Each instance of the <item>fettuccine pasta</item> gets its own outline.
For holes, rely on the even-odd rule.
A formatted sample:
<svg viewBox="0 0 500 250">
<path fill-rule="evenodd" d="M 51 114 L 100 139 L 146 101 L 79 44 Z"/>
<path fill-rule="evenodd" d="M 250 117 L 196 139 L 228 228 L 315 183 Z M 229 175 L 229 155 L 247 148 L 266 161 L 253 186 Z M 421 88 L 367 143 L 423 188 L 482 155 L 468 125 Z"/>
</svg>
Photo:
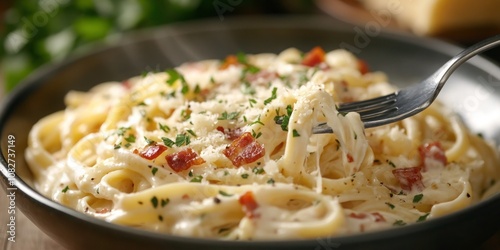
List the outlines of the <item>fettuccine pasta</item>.
<svg viewBox="0 0 500 250">
<path fill-rule="evenodd" d="M 338 113 L 336 106 L 340 103 L 368 99 L 396 91 L 383 73 L 370 71 L 364 62 L 345 50 L 334 50 L 327 53 L 317 47 L 307 53 L 291 48 L 277 54 L 230 55 L 225 60 L 209 60 L 187 63 L 163 72 L 152 72 L 121 82 L 107 82 L 96 86 L 87 92 L 72 91 L 65 96 L 66 108 L 41 119 L 31 130 L 26 157 L 36 181 L 35 186 L 41 193 L 66 206 L 112 223 L 174 235 L 232 240 L 293 239 L 323 237 L 357 233 L 417 223 L 454 212 L 498 193 L 500 189 L 500 162 L 497 150 L 491 143 L 468 130 L 457 115 L 437 102 L 423 112 L 399 122 L 375 128 L 365 129 L 358 113 Z M 319 123 L 325 123 L 334 130 L 328 134 L 312 134 L 312 128 Z"/>
</svg>

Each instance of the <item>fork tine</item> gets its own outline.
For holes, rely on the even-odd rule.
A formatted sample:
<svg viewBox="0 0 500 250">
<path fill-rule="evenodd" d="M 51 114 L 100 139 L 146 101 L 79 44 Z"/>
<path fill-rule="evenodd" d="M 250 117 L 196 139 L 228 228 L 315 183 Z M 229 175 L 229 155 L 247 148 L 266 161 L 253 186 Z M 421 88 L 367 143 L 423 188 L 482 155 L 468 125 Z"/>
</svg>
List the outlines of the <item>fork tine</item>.
<svg viewBox="0 0 500 250">
<path fill-rule="evenodd" d="M 387 95 L 374 98 L 362 101 L 356 102 L 347 103 L 343 103 L 339 105 L 338 111 L 343 113 L 348 112 L 360 112 L 377 109 L 388 106 L 389 105 L 395 103 L 396 99 L 394 98 L 398 95 L 396 93 L 392 93 Z"/>
</svg>

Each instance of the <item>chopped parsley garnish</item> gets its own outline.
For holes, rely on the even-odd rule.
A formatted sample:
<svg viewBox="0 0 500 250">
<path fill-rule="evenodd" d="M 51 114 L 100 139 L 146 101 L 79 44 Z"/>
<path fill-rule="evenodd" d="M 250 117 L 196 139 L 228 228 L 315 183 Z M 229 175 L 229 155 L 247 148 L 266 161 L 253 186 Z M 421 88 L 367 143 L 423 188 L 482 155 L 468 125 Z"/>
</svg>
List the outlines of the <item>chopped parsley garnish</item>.
<svg viewBox="0 0 500 250">
<path fill-rule="evenodd" d="M 423 198 L 423 194 L 418 194 L 414 196 L 413 199 L 413 203 L 418 203 Z"/>
<path fill-rule="evenodd" d="M 170 201 L 167 197 L 166 199 L 161 199 L 161 207 L 165 207 Z"/>
<path fill-rule="evenodd" d="M 196 137 L 197 136 L 195 132 L 193 130 L 189 129 L 186 131 L 193 136 Z"/>
<path fill-rule="evenodd" d="M 144 139 L 148 145 L 151 145 L 155 143 L 155 141 L 148 138 L 144 136 Z"/>
<path fill-rule="evenodd" d="M 259 132 L 258 133 L 253 130 L 252 131 L 252 135 L 255 139 L 259 138 L 262 134 L 263 133 Z"/>
<path fill-rule="evenodd" d="M 235 120 L 239 117 L 240 113 L 241 112 L 233 112 L 227 113 L 229 112 L 225 111 L 218 117 L 218 120 Z"/>
<path fill-rule="evenodd" d="M 420 216 L 417 220 L 417 222 L 421 222 L 426 220 L 430 213 L 427 213 L 427 214 Z"/>
<path fill-rule="evenodd" d="M 392 203 L 386 202 L 385 204 L 387 205 L 392 209 L 396 208 L 395 207 Z"/>
<path fill-rule="evenodd" d="M 170 131 L 170 127 L 166 125 L 164 125 L 160 123 L 158 123 L 160 129 L 165 132 L 168 133 Z"/>
<path fill-rule="evenodd" d="M 277 98 L 277 89 L 275 86 L 272 91 L 271 97 L 267 98 L 269 99 L 264 100 L 264 105 L 270 104 L 269 103 L 273 100 Z"/>
<path fill-rule="evenodd" d="M 201 175 L 198 175 L 194 177 L 189 181 L 192 182 L 201 182 L 203 178 Z"/>
<path fill-rule="evenodd" d="M 188 135 L 184 134 L 177 134 L 175 141 L 175 145 L 179 147 L 183 145 L 189 145 L 190 143 L 190 137 Z"/>
<path fill-rule="evenodd" d="M 244 179 L 247 179 L 249 175 L 246 173 L 245 173 L 240 176 Z"/>
<path fill-rule="evenodd" d="M 126 141 L 130 143 L 134 143 L 136 141 L 136 137 L 134 135 L 130 134 L 129 136 L 125 138 Z"/>
<path fill-rule="evenodd" d="M 69 189 L 68 185 L 67 187 L 66 185 L 64 189 L 62 189 L 63 194 L 64 193 L 66 193 Z"/>
<path fill-rule="evenodd" d="M 151 201 L 152 206 L 155 208 L 157 208 L 158 204 L 158 198 L 155 196 L 153 196 L 150 201 Z"/>
<path fill-rule="evenodd" d="M 117 135 L 122 136 L 129 130 L 130 130 L 130 127 L 121 127 L 117 129 L 116 132 Z"/>
<path fill-rule="evenodd" d="M 170 139 L 166 137 L 163 137 L 161 138 L 164 144 L 169 147 L 173 147 L 175 144 L 175 142 Z"/>
<path fill-rule="evenodd" d="M 264 123 L 260 120 L 261 118 L 261 116 L 259 115 L 256 121 L 253 122 L 248 125 L 252 125 L 257 124 L 264 125 Z"/>
<path fill-rule="evenodd" d="M 169 79 L 167 79 L 166 83 L 171 86 L 178 80 L 185 82 L 185 80 L 184 78 L 177 70 L 173 69 L 167 69 L 166 71 L 167 75 L 168 73 Z"/>
<path fill-rule="evenodd" d="M 233 195 L 233 194 L 226 193 L 225 191 L 219 190 L 219 194 L 223 196 L 229 197 Z"/>
<path fill-rule="evenodd" d="M 269 184 L 274 184 L 275 182 L 275 180 L 271 178 L 266 182 Z"/>
<path fill-rule="evenodd" d="M 253 173 L 256 174 L 263 174 L 265 172 L 263 168 L 254 167 L 252 170 Z"/>
<path fill-rule="evenodd" d="M 155 175 L 158 170 L 158 168 L 154 167 L 153 167 L 151 171 L 153 176 Z"/>
<path fill-rule="evenodd" d="M 392 224 L 396 226 L 402 226 L 407 224 L 403 221 L 401 220 L 397 220 Z"/>
<path fill-rule="evenodd" d="M 252 95 L 256 94 L 256 90 L 252 87 L 250 83 L 246 82 L 243 82 L 242 86 L 242 90 L 241 90 L 243 94 Z"/>
<path fill-rule="evenodd" d="M 292 133 L 293 131 L 293 137 L 300 137 L 300 135 L 296 129 L 293 129 Z"/>
<path fill-rule="evenodd" d="M 386 160 L 387 163 L 394 168 L 396 168 L 396 165 L 390 160 Z"/>
<path fill-rule="evenodd" d="M 288 126 L 290 117 L 293 111 L 293 109 L 291 105 L 287 105 L 286 110 L 286 114 L 282 115 L 279 114 L 279 110 L 276 111 L 277 115 L 274 118 L 274 120 L 276 124 L 280 124 L 282 130 L 284 131 L 288 131 Z"/>
</svg>

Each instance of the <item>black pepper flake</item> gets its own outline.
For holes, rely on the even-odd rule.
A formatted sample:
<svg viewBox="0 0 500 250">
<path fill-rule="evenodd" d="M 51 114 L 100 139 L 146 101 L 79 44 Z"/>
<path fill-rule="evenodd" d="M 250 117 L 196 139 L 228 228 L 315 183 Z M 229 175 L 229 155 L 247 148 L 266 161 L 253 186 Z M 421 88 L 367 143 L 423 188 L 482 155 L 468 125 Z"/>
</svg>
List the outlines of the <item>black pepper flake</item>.
<svg viewBox="0 0 500 250">
<path fill-rule="evenodd" d="M 468 193 L 466 194 L 467 198 L 470 198 L 472 196 Z"/>
</svg>

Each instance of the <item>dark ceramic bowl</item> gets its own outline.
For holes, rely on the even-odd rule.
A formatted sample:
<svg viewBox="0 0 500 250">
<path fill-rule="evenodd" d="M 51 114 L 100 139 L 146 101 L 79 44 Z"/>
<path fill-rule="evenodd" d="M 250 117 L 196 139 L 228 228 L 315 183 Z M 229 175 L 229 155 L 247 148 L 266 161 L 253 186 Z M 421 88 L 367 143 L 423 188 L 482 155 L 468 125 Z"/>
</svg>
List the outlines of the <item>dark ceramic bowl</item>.
<svg viewBox="0 0 500 250">
<path fill-rule="evenodd" d="M 86 90 L 99 83 L 112 80 L 123 80 L 148 70 L 163 69 L 188 61 L 212 58 L 223 58 L 228 54 L 244 51 L 248 53 L 271 52 L 277 53 L 289 47 L 296 47 L 302 50 L 308 50 L 317 45 L 329 50 L 341 47 L 351 50 L 370 64 L 373 70 L 385 70 L 393 83 L 403 87 L 428 75 L 461 49 L 439 41 L 419 38 L 401 34 L 383 33 L 374 25 L 356 28 L 341 25 L 330 19 L 303 17 L 268 18 L 248 19 L 226 18 L 224 22 L 217 20 L 205 20 L 142 31 L 125 36 L 117 43 L 39 70 L 3 101 L 0 112 L 1 158 L 2 185 L 4 189 L 13 188 L 8 181 L 15 182 L 17 207 L 44 232 L 62 245 L 72 249 L 198 249 L 209 250 L 236 249 L 240 250 L 285 249 L 438 249 L 474 249 L 500 229 L 500 195 L 450 215 L 417 224 L 381 231 L 350 236 L 301 240 L 247 242 L 207 240 L 158 234 L 104 222 L 60 205 L 39 194 L 32 186 L 32 176 L 23 158 L 28 132 L 33 124 L 41 117 L 63 108 L 63 96 L 71 89 Z M 500 106 L 500 72 L 499 67 L 479 56 L 463 66 L 451 77 L 439 98 L 459 112 L 474 131 L 480 132 L 489 138 L 500 141 L 500 121 L 497 110 Z M 15 176 L 9 174 L 9 136 L 15 139 Z"/>
</svg>

